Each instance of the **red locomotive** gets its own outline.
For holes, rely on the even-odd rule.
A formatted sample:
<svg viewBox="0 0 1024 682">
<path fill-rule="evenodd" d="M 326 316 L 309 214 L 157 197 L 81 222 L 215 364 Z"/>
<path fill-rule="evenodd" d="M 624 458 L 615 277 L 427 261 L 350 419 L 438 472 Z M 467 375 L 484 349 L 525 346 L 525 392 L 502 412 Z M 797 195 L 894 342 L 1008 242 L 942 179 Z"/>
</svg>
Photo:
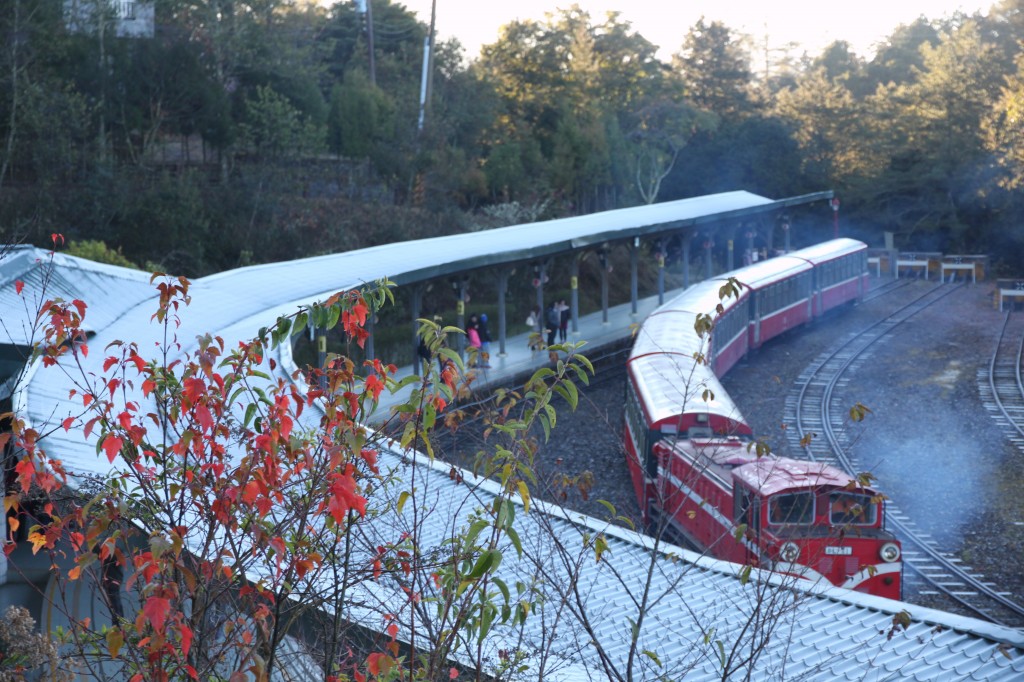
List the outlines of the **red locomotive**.
<svg viewBox="0 0 1024 682">
<path fill-rule="evenodd" d="M 901 549 L 893 535 L 885 530 L 883 501 L 875 490 L 859 485 L 838 469 L 819 463 L 756 455 L 751 448 L 752 430 L 717 379 L 745 355 L 747 351 L 842 304 L 862 297 L 867 286 L 866 245 L 851 239 L 839 239 L 749 266 L 693 286 L 655 311 L 640 328 L 628 362 L 625 441 L 627 460 L 637 496 L 647 522 L 664 521 L 686 540 L 720 558 L 759 566 L 891 598 L 901 597 Z M 710 340 L 701 339 L 693 326 L 697 314 L 712 312 L 721 301 L 723 308 L 716 316 Z M 739 296 L 720 301 L 718 291 L 729 276 L 743 284 Z"/>
</svg>

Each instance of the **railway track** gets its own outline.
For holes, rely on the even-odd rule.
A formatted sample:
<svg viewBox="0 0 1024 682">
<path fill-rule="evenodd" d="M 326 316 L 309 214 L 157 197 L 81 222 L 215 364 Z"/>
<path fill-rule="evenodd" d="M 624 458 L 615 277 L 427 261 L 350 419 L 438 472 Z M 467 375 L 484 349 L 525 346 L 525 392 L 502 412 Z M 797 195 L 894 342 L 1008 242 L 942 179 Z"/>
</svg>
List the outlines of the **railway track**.
<svg viewBox="0 0 1024 682">
<path fill-rule="evenodd" d="M 861 331 L 849 336 L 814 360 L 797 380 L 798 390 L 792 391 L 786 402 L 786 422 L 797 424 L 788 434 L 793 452 L 803 449 L 811 459 L 827 462 L 855 476 L 859 473 L 856 463 L 848 453 L 851 444 L 845 426 L 850 418 L 849 413 L 833 399 L 836 389 L 842 385 L 844 374 L 859 361 L 863 361 L 874 344 L 898 326 L 923 310 L 937 303 L 963 285 L 938 285 Z M 998 624 L 1020 627 L 1024 622 L 1024 608 L 955 557 L 945 551 L 892 501 L 887 501 L 888 526 L 896 532 L 903 545 L 904 564 L 929 588 L 920 590 L 921 595 L 942 595 L 971 613 Z M 1024 417 L 1024 397 L 1017 391 L 1018 415 Z M 903 287 L 886 287 L 880 295 L 893 292 Z"/>
<path fill-rule="evenodd" d="M 1021 365 L 1024 358 L 1024 317 L 1007 312 L 987 370 L 979 370 L 978 385 L 983 404 L 996 421 L 1007 433 L 1009 439 L 1019 451 L 1024 452 L 1024 384 L 1022 380 Z"/>
</svg>

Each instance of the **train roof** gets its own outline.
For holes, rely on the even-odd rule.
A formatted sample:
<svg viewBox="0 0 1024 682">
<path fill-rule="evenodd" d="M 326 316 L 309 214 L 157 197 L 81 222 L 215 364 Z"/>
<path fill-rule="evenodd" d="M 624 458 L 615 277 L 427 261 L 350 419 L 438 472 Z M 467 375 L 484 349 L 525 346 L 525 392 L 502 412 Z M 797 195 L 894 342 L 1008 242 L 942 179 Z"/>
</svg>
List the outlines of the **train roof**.
<svg viewBox="0 0 1024 682">
<path fill-rule="evenodd" d="M 749 289 L 743 288 L 738 297 L 731 297 L 721 300 L 719 291 L 724 284 L 722 280 L 705 280 L 690 287 L 652 312 L 644 321 L 636 334 L 630 357 L 660 352 L 677 352 L 692 356 L 695 351 L 705 352 L 707 344 L 701 343 L 696 334 L 694 325 L 698 314 L 715 314 L 716 308 L 720 302 L 727 311 L 749 295 Z"/>
<path fill-rule="evenodd" d="M 732 271 L 729 275 L 747 287 L 756 290 L 769 285 L 777 281 L 788 278 L 803 272 L 808 272 L 812 270 L 812 265 L 807 261 L 792 254 L 770 258 L 748 266 Z M 724 284 L 726 277 L 715 278 Z"/>
<path fill-rule="evenodd" d="M 844 487 L 849 486 L 852 480 L 851 476 L 825 463 L 772 457 L 764 457 L 735 469 L 733 475 L 748 486 L 766 496 L 793 489 L 825 486 Z M 857 486 L 858 490 L 873 492 L 869 487 Z"/>
<path fill-rule="evenodd" d="M 642 403 L 648 411 L 647 417 L 653 423 L 664 422 L 668 423 L 685 413 L 698 413 L 716 416 L 746 424 L 745 418 L 707 365 L 695 363 L 691 356 L 678 353 L 655 353 L 632 359 L 629 364 L 629 370 Z"/>
<path fill-rule="evenodd" d="M 793 252 L 789 255 L 804 259 L 815 265 L 829 261 L 836 258 L 867 249 L 866 244 L 857 240 L 846 238 L 838 238 Z"/>
</svg>

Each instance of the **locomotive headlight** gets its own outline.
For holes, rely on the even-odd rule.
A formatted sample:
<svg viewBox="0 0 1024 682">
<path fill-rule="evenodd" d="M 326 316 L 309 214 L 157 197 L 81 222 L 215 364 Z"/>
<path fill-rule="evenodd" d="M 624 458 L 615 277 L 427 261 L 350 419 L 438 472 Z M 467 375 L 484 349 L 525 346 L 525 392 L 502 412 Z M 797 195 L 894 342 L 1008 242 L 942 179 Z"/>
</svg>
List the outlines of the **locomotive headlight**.
<svg viewBox="0 0 1024 682">
<path fill-rule="evenodd" d="M 797 560 L 800 554 L 800 548 L 795 542 L 786 542 L 780 547 L 779 554 L 780 560 L 791 563 Z"/>
<path fill-rule="evenodd" d="M 886 562 L 891 563 L 897 561 L 901 555 L 900 547 L 896 543 L 888 542 L 882 546 L 879 552 L 881 558 Z"/>
</svg>

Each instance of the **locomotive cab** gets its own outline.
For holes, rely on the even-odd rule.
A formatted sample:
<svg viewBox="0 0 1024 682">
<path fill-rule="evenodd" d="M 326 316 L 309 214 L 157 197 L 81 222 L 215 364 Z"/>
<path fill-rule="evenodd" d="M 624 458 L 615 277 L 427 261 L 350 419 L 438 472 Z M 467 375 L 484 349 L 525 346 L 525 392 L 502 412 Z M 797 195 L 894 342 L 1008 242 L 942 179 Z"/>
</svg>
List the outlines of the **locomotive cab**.
<svg viewBox="0 0 1024 682">
<path fill-rule="evenodd" d="M 757 554 L 750 556 L 752 562 L 780 572 L 814 580 L 824 580 L 838 586 L 897 599 L 901 597 L 901 549 L 897 539 L 884 528 L 884 507 L 881 496 L 870 488 L 854 485 L 847 476 L 827 465 L 770 458 L 747 465 L 736 470 L 734 500 L 737 525 L 747 523 L 746 541 L 757 542 Z M 747 545 L 748 555 L 755 549 Z"/>
</svg>

